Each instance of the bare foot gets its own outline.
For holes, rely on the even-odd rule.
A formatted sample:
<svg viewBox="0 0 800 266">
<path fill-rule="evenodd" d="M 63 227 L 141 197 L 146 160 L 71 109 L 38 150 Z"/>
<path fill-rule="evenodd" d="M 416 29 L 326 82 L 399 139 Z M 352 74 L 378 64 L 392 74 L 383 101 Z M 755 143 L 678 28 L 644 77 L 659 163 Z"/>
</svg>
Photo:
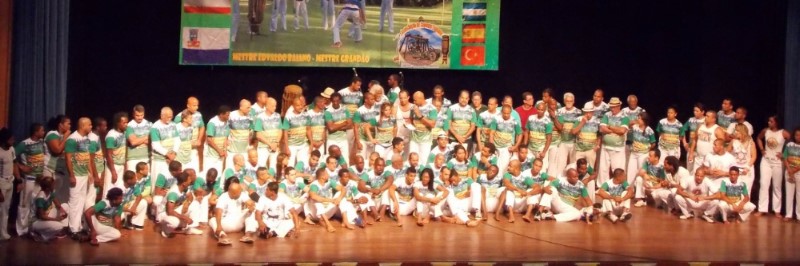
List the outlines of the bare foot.
<svg viewBox="0 0 800 266">
<path fill-rule="evenodd" d="M 478 226 L 479 222 L 477 221 L 472 220 L 466 223 L 467 228 L 468 227 L 474 227 Z"/>
<path fill-rule="evenodd" d="M 354 230 L 355 228 L 354 226 L 348 223 L 346 223 L 345 222 L 344 227 L 350 230 Z"/>
<path fill-rule="evenodd" d="M 424 226 L 424 224 L 422 220 L 420 219 L 418 219 L 416 223 L 418 226 Z"/>
<path fill-rule="evenodd" d="M 482 219 L 483 221 L 487 221 L 488 219 L 488 215 L 485 211 L 482 215 Z"/>
<path fill-rule="evenodd" d="M 397 227 L 402 227 L 403 225 L 398 219 L 398 222 L 396 224 Z"/>
<path fill-rule="evenodd" d="M 494 220 L 498 222 L 500 221 L 500 214 L 498 213 L 497 212 L 494 216 Z"/>
<path fill-rule="evenodd" d="M 510 217 L 508 221 L 510 223 L 514 223 L 515 221 L 516 220 L 512 217 Z"/>
<path fill-rule="evenodd" d="M 332 226 L 328 226 L 327 229 L 328 232 L 331 233 L 335 232 L 337 230 Z"/>
<path fill-rule="evenodd" d="M 430 218 L 426 217 L 427 218 L 423 218 L 422 223 L 424 224 L 428 224 L 430 222 Z"/>
<path fill-rule="evenodd" d="M 531 219 L 529 215 L 526 215 L 521 218 L 526 222 L 529 223 L 531 222 Z"/>
<path fill-rule="evenodd" d="M 337 42 L 333 44 L 332 47 L 336 48 L 340 48 L 342 45 L 342 43 L 341 42 Z"/>
<path fill-rule="evenodd" d="M 754 216 L 759 217 L 763 215 L 761 212 L 758 212 L 754 213 Z"/>
</svg>

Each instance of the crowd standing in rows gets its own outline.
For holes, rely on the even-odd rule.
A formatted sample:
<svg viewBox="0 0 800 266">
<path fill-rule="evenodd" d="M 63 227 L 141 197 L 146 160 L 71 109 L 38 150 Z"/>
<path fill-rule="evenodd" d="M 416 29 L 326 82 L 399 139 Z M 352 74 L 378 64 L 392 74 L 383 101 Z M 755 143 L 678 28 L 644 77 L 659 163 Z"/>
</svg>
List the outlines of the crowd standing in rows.
<svg viewBox="0 0 800 266">
<path fill-rule="evenodd" d="M 189 97 L 182 112 L 163 106 L 156 122 L 145 120 L 145 107 L 135 104 L 131 113 L 117 112 L 112 120 L 79 118 L 73 131 L 72 120 L 64 115 L 53 119 L 49 125 L 31 124 L 28 138 L 17 143 L 7 129 L 0 131 L 0 228 L 6 229 L 14 181 L 20 194 L 16 232 L 42 242 L 67 236 L 94 244 L 120 239 L 127 230 L 141 230 L 150 219 L 164 238 L 179 233 L 198 236 L 208 231 L 223 245 L 231 245 L 227 233 L 244 232 L 240 242 L 251 243 L 258 237 L 297 237 L 297 227 L 318 224 L 330 232 L 336 232 L 335 219 L 346 229 L 366 228 L 387 218 L 402 226 L 400 216 L 413 215 L 419 227 L 434 221 L 473 227 L 490 218 L 514 223 L 519 215 L 524 222 L 547 220 L 597 222 L 602 216 L 615 223 L 632 219 L 631 206 L 642 207 L 650 203 L 681 219 L 699 218 L 710 223 L 745 222 L 754 210 L 757 216 L 771 211 L 778 217 L 783 203 L 787 204 L 786 222 L 798 214 L 796 181 L 800 176 L 800 130 L 784 131 L 777 116 L 768 117 L 768 127 L 755 134 L 744 107 L 734 108 L 732 99 L 724 99 L 719 112 L 695 103 L 690 120 L 682 122 L 677 119 L 679 110 L 670 106 L 654 130 L 649 126 L 659 113 L 645 112 L 635 95 L 627 96 L 627 108 L 617 96 L 606 101 L 602 90 L 597 89 L 588 103 L 576 107 L 575 96 L 567 91 L 559 103 L 552 89 L 544 89 L 538 102 L 530 92 L 522 94 L 522 105 L 514 109 L 512 96 L 483 99 L 481 92 L 460 91 L 457 101 L 446 100 L 443 86 L 434 87 L 430 99 L 421 91 L 411 92 L 401 89 L 398 75 L 388 77 L 389 93 L 375 80 L 362 92 L 362 81 L 355 76 L 349 86 L 337 91 L 328 87 L 308 104 L 303 96 L 293 99 L 283 115 L 277 109 L 278 102 L 263 91 L 256 92 L 255 104 L 243 98 L 236 109 L 222 105 L 207 123 L 198 110 L 200 99 Z M 757 155 L 761 153 L 759 202 L 751 202 Z M 1 230 L 0 239 L 10 239 L 6 230 Z"/>
</svg>

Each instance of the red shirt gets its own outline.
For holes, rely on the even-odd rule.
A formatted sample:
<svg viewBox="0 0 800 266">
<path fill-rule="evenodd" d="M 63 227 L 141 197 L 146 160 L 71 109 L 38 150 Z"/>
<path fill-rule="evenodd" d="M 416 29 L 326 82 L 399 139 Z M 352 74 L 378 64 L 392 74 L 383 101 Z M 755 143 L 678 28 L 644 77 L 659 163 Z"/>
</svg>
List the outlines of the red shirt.
<svg viewBox="0 0 800 266">
<path fill-rule="evenodd" d="M 519 115 L 522 129 L 524 130 L 526 126 L 528 118 L 532 115 L 537 115 L 537 110 L 533 106 L 529 109 L 525 111 L 524 106 L 523 104 L 515 109 Z"/>
</svg>

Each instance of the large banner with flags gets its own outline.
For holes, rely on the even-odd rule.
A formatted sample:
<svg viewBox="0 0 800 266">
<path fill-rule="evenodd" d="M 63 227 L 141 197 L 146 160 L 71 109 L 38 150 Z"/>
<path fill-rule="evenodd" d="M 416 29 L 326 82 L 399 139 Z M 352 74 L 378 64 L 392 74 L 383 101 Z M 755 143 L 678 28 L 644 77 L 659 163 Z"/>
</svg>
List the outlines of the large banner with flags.
<svg viewBox="0 0 800 266">
<path fill-rule="evenodd" d="M 498 70 L 500 0 L 182 0 L 180 40 L 180 65 L 296 66 L 451 69 L 484 70 Z"/>
</svg>

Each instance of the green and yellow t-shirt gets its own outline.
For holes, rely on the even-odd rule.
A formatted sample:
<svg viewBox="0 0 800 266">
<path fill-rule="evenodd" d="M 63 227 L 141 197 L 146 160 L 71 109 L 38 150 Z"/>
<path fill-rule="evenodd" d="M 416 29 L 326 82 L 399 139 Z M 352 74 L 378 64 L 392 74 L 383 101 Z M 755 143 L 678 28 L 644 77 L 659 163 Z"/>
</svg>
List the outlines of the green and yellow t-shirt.
<svg viewBox="0 0 800 266">
<path fill-rule="evenodd" d="M 90 140 L 88 135 L 84 136 L 80 135 L 76 130 L 69 137 L 65 145 L 65 153 L 72 153 L 72 167 L 74 175 L 79 176 L 88 176 L 90 173 L 90 163 L 93 163 L 90 156 L 97 151 L 96 143 L 94 143 Z"/>
</svg>

